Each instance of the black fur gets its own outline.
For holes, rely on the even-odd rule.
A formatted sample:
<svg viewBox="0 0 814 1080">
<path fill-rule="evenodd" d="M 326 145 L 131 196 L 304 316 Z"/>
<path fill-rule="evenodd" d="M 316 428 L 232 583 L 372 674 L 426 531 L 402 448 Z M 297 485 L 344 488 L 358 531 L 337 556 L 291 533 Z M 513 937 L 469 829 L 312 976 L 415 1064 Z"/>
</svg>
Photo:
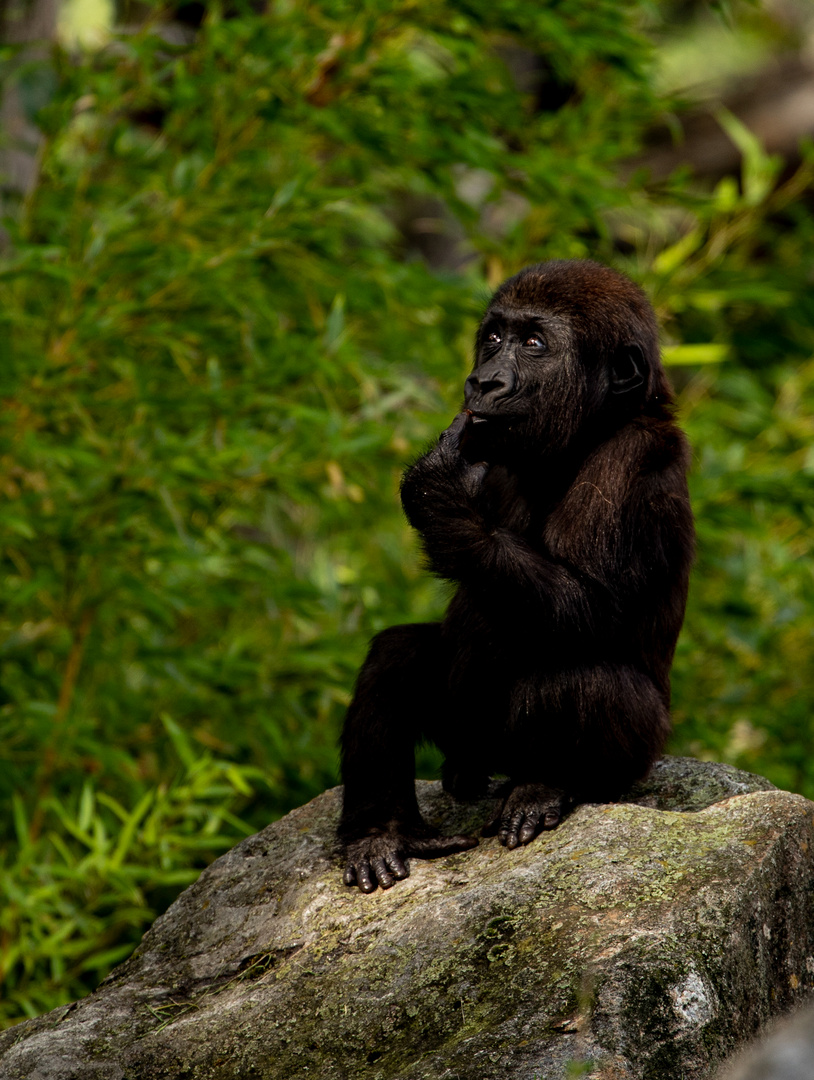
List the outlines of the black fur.
<svg viewBox="0 0 814 1080">
<path fill-rule="evenodd" d="M 672 395 L 659 359 L 657 322 L 644 294 L 624 276 L 591 262 L 568 261 L 532 265 L 497 289 L 478 331 L 476 366 L 466 385 L 466 406 L 430 451 L 406 471 L 401 490 L 404 511 L 421 536 L 432 570 L 459 585 L 442 623 L 395 626 L 373 639 L 341 736 L 345 807 L 338 832 L 347 856 L 345 882 L 368 892 L 406 876 L 408 856 L 430 857 L 475 846 L 474 836 L 440 837 L 421 820 L 414 791 L 414 745 L 425 738 L 445 754 L 444 786 L 460 799 L 482 795 L 491 772 L 509 775 L 505 804 L 486 828 L 510 848 L 529 841 L 543 828 L 553 828 L 575 802 L 612 800 L 645 774 L 661 752 L 669 731 L 669 671 L 684 612 L 694 540 L 686 480 L 688 445 L 672 419 Z"/>
</svg>

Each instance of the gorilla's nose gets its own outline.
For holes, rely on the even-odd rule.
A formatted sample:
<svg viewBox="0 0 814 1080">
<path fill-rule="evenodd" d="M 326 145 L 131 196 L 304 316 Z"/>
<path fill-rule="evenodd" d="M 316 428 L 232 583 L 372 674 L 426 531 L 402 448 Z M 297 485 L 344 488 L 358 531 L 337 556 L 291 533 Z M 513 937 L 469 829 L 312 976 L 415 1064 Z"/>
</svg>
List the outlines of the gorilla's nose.
<svg viewBox="0 0 814 1080">
<path fill-rule="evenodd" d="M 467 407 L 477 404 L 493 403 L 511 394 L 516 384 L 516 376 L 512 369 L 505 367 L 492 367 L 485 365 L 472 373 L 465 382 L 465 402 Z"/>
</svg>

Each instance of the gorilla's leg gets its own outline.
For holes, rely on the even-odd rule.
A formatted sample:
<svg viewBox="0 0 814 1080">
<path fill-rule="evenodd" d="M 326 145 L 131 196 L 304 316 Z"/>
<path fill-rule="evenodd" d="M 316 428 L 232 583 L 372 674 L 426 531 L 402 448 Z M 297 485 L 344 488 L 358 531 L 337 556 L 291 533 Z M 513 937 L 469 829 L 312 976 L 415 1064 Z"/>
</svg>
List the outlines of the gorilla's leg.
<svg viewBox="0 0 814 1080">
<path fill-rule="evenodd" d="M 389 628 L 375 637 L 358 679 L 354 698 L 347 712 L 341 741 L 344 805 L 338 832 L 347 856 L 344 882 L 371 893 L 378 885 L 385 889 L 409 873 L 405 860 L 408 856 L 431 857 L 463 850 L 478 843 L 472 836 L 441 837 L 422 820 L 416 800 L 414 777 L 414 746 L 421 738 L 436 740 L 446 702 L 448 671 L 439 624 L 414 624 Z"/>
<path fill-rule="evenodd" d="M 644 776 L 661 753 L 670 730 L 667 707 L 661 694 L 648 677 L 632 668 L 600 665 L 591 668 L 566 670 L 547 676 L 539 690 L 538 704 L 519 724 L 511 774 L 514 786 L 491 821 L 484 828 L 484 835 L 498 834 L 500 842 L 511 848 L 528 842 L 542 830 L 554 828 L 575 803 L 612 801 L 625 792 L 634 782 Z"/>
<path fill-rule="evenodd" d="M 575 711 L 579 733 L 572 747 L 566 745 L 561 765 L 564 786 L 580 802 L 602 802 L 616 800 L 635 782 L 644 777 L 662 752 L 671 730 L 667 703 L 653 682 L 644 674 L 631 667 L 600 665 L 584 673 Z"/>
</svg>

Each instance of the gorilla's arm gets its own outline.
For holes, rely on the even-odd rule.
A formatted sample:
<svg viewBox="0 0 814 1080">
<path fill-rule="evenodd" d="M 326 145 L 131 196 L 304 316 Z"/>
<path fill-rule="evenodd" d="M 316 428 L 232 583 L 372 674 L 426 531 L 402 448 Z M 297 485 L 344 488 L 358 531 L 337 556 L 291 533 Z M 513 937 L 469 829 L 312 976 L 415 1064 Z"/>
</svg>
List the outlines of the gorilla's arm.
<svg viewBox="0 0 814 1080">
<path fill-rule="evenodd" d="M 615 633 L 626 625 L 626 612 L 641 601 L 646 605 L 653 590 L 666 596 L 685 549 L 692 544 L 691 515 L 683 484 L 686 450 L 683 441 L 654 427 L 620 433 L 618 440 L 599 450 L 597 471 L 581 471 L 546 524 L 527 538 L 514 531 L 510 498 L 504 503 L 503 517 L 490 512 L 500 499 L 483 500 L 482 484 L 489 467 L 483 463 L 472 466 L 460 450 L 469 419 L 463 412 L 440 437 L 438 444 L 407 472 L 402 487 L 402 503 L 412 525 L 420 532 L 431 567 L 438 575 L 466 585 L 514 614 L 542 607 L 550 632 L 579 636 L 583 640 Z M 623 464 L 609 475 L 600 466 L 605 460 Z M 546 539 L 556 538 L 556 554 L 552 554 Z"/>
<path fill-rule="evenodd" d="M 470 464 L 461 452 L 461 440 L 470 419 L 462 412 L 441 436 L 437 445 L 407 472 L 401 488 L 402 503 L 410 523 L 420 532 L 432 570 L 444 578 L 475 586 L 479 590 L 509 602 L 512 609 L 544 605 L 549 615 L 551 628 L 592 634 L 600 625 L 604 631 L 617 617 L 617 602 L 611 582 L 612 575 L 588 573 L 554 559 L 540 549 L 485 512 L 479 497 L 488 464 Z M 601 526 L 593 544 L 603 543 Z"/>
</svg>

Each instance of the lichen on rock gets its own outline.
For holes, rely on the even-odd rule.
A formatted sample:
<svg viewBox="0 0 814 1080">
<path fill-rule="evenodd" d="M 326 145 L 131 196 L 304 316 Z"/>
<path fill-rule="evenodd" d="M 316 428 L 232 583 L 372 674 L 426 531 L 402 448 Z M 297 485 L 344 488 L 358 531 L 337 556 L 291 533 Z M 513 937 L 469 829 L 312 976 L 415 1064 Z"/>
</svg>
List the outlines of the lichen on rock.
<svg viewBox="0 0 814 1080">
<path fill-rule="evenodd" d="M 431 862 L 413 861 L 411 878 L 369 896 L 343 886 L 333 838 L 340 805 L 340 788 L 325 793 L 217 859 L 148 932 L 133 957 L 114 971 L 94 995 L 0 1035 L 1 1080 L 151 1080 L 163 1077 L 232 1080 L 239 1077 L 410 1080 L 447 1076 L 465 1080 L 562 1080 L 576 1072 L 602 1080 L 699 1080 L 772 1016 L 790 1007 L 814 988 L 814 804 L 731 767 L 667 758 L 623 803 L 580 806 L 558 829 L 513 852 L 488 839 L 474 850 Z M 418 782 L 424 815 L 448 832 L 475 831 L 490 814 L 495 800 L 458 805 L 436 783 Z"/>
</svg>

